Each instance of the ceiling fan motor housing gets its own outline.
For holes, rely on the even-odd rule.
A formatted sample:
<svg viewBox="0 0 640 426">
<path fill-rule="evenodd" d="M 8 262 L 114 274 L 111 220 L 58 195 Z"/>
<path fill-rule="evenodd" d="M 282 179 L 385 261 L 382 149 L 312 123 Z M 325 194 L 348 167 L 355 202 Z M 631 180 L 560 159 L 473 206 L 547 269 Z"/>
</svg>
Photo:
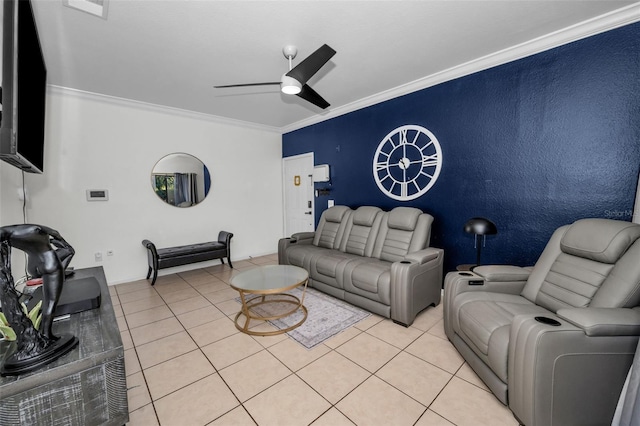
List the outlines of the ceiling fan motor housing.
<svg viewBox="0 0 640 426">
<path fill-rule="evenodd" d="M 283 53 L 286 59 L 293 59 L 296 57 L 297 53 L 297 47 L 293 45 L 285 45 L 283 49 Z"/>
<path fill-rule="evenodd" d="M 300 82 L 294 78 L 284 74 L 281 79 L 281 91 L 286 94 L 293 95 L 300 93 L 302 86 Z"/>
</svg>

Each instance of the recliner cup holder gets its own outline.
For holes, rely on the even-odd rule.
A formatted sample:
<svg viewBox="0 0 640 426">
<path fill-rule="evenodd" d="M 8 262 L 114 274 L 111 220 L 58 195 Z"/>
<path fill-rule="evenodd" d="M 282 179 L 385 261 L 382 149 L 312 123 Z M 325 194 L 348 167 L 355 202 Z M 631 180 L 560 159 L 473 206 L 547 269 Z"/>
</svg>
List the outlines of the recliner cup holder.
<svg viewBox="0 0 640 426">
<path fill-rule="evenodd" d="M 546 325 L 555 326 L 559 326 L 562 324 L 561 323 L 554 319 L 546 317 L 538 316 L 537 315 L 534 319 L 539 322 Z"/>
</svg>

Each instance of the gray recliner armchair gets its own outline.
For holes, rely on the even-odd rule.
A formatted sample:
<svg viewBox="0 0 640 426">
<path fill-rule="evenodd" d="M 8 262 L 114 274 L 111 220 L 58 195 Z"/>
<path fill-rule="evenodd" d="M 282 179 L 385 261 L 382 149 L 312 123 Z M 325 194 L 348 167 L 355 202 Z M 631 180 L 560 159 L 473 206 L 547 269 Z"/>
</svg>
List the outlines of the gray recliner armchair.
<svg viewBox="0 0 640 426">
<path fill-rule="evenodd" d="M 446 335 L 469 364 L 502 403 L 507 404 L 518 420 L 528 426 L 606 425 L 611 423 L 618 398 L 633 359 L 640 331 L 640 225 L 627 222 L 603 219 L 584 219 L 558 229 L 553 235 L 533 268 L 499 265 L 477 267 L 471 272 L 451 272 L 445 277 L 444 310 L 444 323 Z"/>
</svg>

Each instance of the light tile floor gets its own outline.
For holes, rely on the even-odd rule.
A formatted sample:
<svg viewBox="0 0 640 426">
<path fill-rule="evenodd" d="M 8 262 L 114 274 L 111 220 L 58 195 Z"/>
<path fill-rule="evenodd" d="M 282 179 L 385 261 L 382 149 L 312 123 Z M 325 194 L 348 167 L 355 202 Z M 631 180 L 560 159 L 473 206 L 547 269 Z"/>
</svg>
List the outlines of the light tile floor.
<svg viewBox="0 0 640 426">
<path fill-rule="evenodd" d="M 237 292 L 229 287 L 228 280 L 237 272 L 261 265 L 278 263 L 276 254 L 234 263 L 234 269 L 221 265 L 159 277 L 154 287 L 142 280 L 109 287 L 124 344 L 130 416 L 129 425 L 185 426 L 190 425 L 360 425 L 364 426 L 415 425 L 518 425 L 510 411 L 493 396 L 443 335 L 442 305 L 422 311 L 411 327 L 404 328 L 387 319 L 373 315 L 311 350 L 305 348 L 286 336 L 252 337 L 239 332 L 232 322 L 238 309 Z M 268 323 L 256 327 L 271 328 Z"/>
</svg>

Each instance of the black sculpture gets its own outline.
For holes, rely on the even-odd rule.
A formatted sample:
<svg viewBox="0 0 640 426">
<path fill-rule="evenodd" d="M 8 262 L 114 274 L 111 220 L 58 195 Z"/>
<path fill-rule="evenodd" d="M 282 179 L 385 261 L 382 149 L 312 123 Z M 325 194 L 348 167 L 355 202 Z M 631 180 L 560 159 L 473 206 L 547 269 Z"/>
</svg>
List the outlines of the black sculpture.
<svg viewBox="0 0 640 426">
<path fill-rule="evenodd" d="M 59 337 L 54 336 L 52 330 L 55 309 L 61 294 L 65 276 L 64 272 L 75 252 L 72 248 L 57 231 L 42 225 L 21 224 L 0 227 L 0 298 L 3 313 L 16 334 L 16 348 L 14 353 L 6 359 L 0 370 L 1 375 L 15 375 L 27 372 L 53 361 L 71 350 L 78 344 L 78 339 L 69 333 Z M 31 321 L 21 307 L 11 272 L 11 247 L 17 248 L 27 253 L 27 269 L 32 278 L 43 278 L 43 287 L 42 320 L 40 330 L 36 330 Z"/>
</svg>

